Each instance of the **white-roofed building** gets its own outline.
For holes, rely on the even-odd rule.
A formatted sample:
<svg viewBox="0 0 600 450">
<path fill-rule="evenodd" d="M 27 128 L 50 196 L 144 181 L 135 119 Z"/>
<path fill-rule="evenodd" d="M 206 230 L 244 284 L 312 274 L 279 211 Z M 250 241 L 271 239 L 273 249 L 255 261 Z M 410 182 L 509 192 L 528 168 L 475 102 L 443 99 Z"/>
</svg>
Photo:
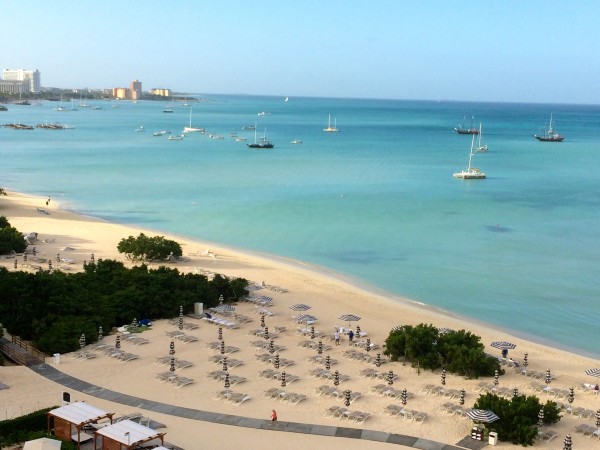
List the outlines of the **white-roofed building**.
<svg viewBox="0 0 600 450">
<path fill-rule="evenodd" d="M 163 448 L 165 433 L 161 433 L 148 427 L 139 424 L 131 420 L 123 420 L 104 427 L 97 430 L 94 434 L 94 448 L 101 450 L 128 450 L 142 446 L 147 447 L 155 445 L 161 447 L 153 447 L 159 449 Z M 101 446 L 97 446 L 97 442 L 101 442 Z"/>
<path fill-rule="evenodd" d="M 112 424 L 112 418 L 115 413 L 110 413 L 83 402 L 76 402 L 55 409 L 48 412 L 48 432 L 54 431 L 54 435 L 64 440 L 73 440 L 78 443 L 78 449 L 81 443 L 93 437 L 83 431 L 84 426 L 92 424 L 96 424 L 103 419 L 108 419 Z"/>
</svg>

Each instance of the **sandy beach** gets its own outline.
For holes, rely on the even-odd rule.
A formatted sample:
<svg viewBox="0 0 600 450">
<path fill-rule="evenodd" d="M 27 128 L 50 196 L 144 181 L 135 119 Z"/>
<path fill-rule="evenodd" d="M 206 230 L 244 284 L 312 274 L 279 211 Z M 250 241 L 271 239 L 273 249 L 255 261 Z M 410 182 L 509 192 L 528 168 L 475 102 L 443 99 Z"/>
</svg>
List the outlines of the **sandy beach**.
<svg viewBox="0 0 600 450">
<path fill-rule="evenodd" d="M 243 363 L 228 370 L 231 376 L 244 377 L 245 381 L 233 385 L 229 389 L 249 395 L 249 399 L 238 405 L 215 397 L 224 387 L 223 380 L 212 380 L 207 374 L 221 369 L 219 350 L 208 345 L 217 341 L 218 326 L 203 320 L 185 317 L 190 329 L 183 330 L 191 342 L 171 337 L 166 333 L 179 331 L 177 325 L 165 320 L 154 322 L 150 330 L 139 335 L 150 342 L 139 344 L 123 339 L 122 349 L 138 357 L 123 363 L 88 345 L 96 357 L 83 360 L 72 355 L 61 355 L 59 370 L 99 386 L 139 397 L 190 408 L 269 420 L 271 409 L 277 409 L 279 420 L 361 428 L 411 435 L 453 445 L 470 433 L 472 421 L 443 410 L 444 403 L 459 404 L 459 399 L 427 392 L 426 385 L 440 386 L 440 374 L 417 370 L 400 362 L 384 363 L 380 366 L 348 358 L 349 349 L 367 355 L 361 347 L 350 344 L 344 334 L 338 347 L 332 339 L 335 327 L 359 327 L 367 336 L 354 338 L 356 342 L 369 338 L 371 343 L 382 346 L 390 330 L 396 325 L 426 323 L 453 329 L 466 329 L 480 336 L 488 352 L 500 356 L 500 351 L 488 345 L 493 341 L 504 340 L 517 344 L 509 356 L 522 363 L 524 352 L 528 353 L 528 370 L 543 372 L 550 369 L 554 377 L 550 387 L 563 391 L 573 387 L 576 393 L 573 406 L 595 411 L 600 407 L 600 396 L 578 390 L 583 383 L 596 383 L 598 379 L 587 377 L 584 370 L 600 366 L 597 360 L 525 340 L 509 333 L 413 302 L 365 290 L 323 270 L 300 263 L 241 252 L 207 243 L 166 235 L 182 244 L 185 262 L 164 264 L 184 272 L 226 275 L 245 278 L 264 287 L 250 294 L 273 297 L 265 322 L 272 334 L 276 327 L 286 327 L 274 339 L 282 359 L 294 362 L 284 369 L 288 378 L 299 377 L 282 388 L 280 380 L 260 377 L 261 372 L 275 367 L 257 357 L 268 352 L 257 346 L 270 342 L 252 333 L 260 329 L 260 306 L 250 302 L 239 302 L 234 313 L 253 319 L 245 324 L 232 315 L 225 318 L 238 326 L 233 329 L 223 328 L 224 343 L 238 350 L 227 354 L 229 360 L 238 360 Z M 90 257 L 126 261 L 116 250 L 119 240 L 142 231 L 148 234 L 165 234 L 105 222 L 64 210 L 54 198 L 46 206 L 46 199 L 10 192 L 0 199 L 0 211 L 19 231 L 38 233 L 37 252 L 39 257 L 56 260 L 57 254 L 69 262 L 54 263 L 67 272 L 77 272 Z M 72 391 L 71 396 L 120 415 L 138 411 L 165 425 L 166 440 L 185 449 L 241 447 L 247 449 L 277 448 L 298 449 L 313 445 L 331 448 L 389 448 L 387 444 L 332 437 L 323 437 L 248 429 L 195 421 L 138 410 Z M 25 367 L 0 366 L 0 382 L 10 387 L 0 391 L 1 418 L 10 418 L 59 403 L 64 388 L 41 377 Z M 343 399 L 314 393 L 320 385 L 335 386 L 331 380 L 316 376 L 316 370 L 325 366 L 309 359 L 319 355 L 315 348 L 319 340 L 328 348 L 321 353 L 338 362 L 330 367 L 349 379 L 340 382 L 338 389 L 362 394 L 348 408 L 370 414 L 364 423 L 329 417 L 324 413 L 333 405 L 343 406 Z M 383 376 L 391 369 L 397 378 L 391 387 L 412 393 L 406 407 L 427 415 L 423 421 L 387 415 L 383 411 L 390 404 L 402 406 L 400 399 L 372 391 L 374 386 L 388 383 L 385 379 L 362 376 L 363 369 L 373 369 Z M 591 448 L 599 443 L 574 432 L 580 423 L 593 424 L 596 419 L 564 413 L 561 421 L 551 428 L 558 436 L 549 442 L 536 442 L 538 448 L 561 448 L 565 435 L 572 434 L 575 448 Z M 169 371 L 169 365 L 158 365 L 157 358 L 167 356 L 171 340 L 175 341 L 176 357 L 193 364 L 174 373 L 194 381 L 182 387 L 176 387 L 157 378 L 158 373 Z M 481 382 L 492 383 L 493 379 L 467 380 L 449 373 L 444 389 L 466 390 L 465 408 L 473 405 Z M 518 388 L 520 393 L 533 394 L 532 383 L 544 384 L 507 367 L 497 388 Z M 313 339 L 293 317 L 298 314 L 289 307 L 300 303 L 311 305 L 308 313 L 316 316 L 315 331 L 324 335 Z M 307 396 L 296 403 L 265 397 L 265 392 L 273 388 Z M 349 324 L 338 319 L 343 314 L 356 314 L 362 320 Z M 538 393 L 539 398 L 568 403 L 564 397 Z M 3 258 L 0 264 L 14 271 L 14 259 Z M 104 337 L 103 344 L 114 345 L 116 333 Z M 34 270 L 17 257 L 19 269 Z M 368 352 L 372 359 L 381 349 Z M 512 447 L 510 443 L 499 443 L 500 447 Z M 46 362 L 54 365 L 54 358 L 48 357 Z"/>
</svg>

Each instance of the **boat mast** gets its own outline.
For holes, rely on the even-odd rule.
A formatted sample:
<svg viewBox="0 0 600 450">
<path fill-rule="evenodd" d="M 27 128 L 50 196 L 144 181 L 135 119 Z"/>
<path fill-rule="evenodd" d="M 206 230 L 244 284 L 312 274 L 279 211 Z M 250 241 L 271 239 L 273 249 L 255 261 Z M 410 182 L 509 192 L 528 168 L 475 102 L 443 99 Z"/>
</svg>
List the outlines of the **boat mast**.
<svg viewBox="0 0 600 450">
<path fill-rule="evenodd" d="M 469 171 L 470 173 L 471 167 L 471 162 L 473 154 L 473 148 L 475 135 L 473 133 L 472 138 L 472 140 L 470 152 L 469 157 L 468 167 L 467 171 Z"/>
</svg>

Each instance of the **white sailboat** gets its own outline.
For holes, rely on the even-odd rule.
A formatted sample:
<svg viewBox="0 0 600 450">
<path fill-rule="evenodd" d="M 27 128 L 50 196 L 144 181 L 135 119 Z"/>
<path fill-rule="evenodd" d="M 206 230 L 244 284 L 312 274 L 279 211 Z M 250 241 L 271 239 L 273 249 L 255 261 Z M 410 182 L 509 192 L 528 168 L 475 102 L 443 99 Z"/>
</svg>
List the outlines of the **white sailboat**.
<svg viewBox="0 0 600 450">
<path fill-rule="evenodd" d="M 480 121 L 480 124 L 478 136 L 478 143 L 476 149 L 477 152 L 487 152 L 488 150 L 488 146 L 484 144 L 482 146 L 482 125 Z"/>
<path fill-rule="evenodd" d="M 341 131 L 337 128 L 336 124 L 336 120 L 334 117 L 334 125 L 332 128 L 331 123 L 331 115 L 329 114 L 328 124 L 327 128 L 324 128 L 323 131 L 326 132 L 337 132 Z"/>
<path fill-rule="evenodd" d="M 469 156 L 468 167 L 467 169 L 453 174 L 453 178 L 466 179 L 486 179 L 486 174 L 479 169 L 471 166 L 473 154 L 475 139 L 475 134 L 473 134 Z"/>
<path fill-rule="evenodd" d="M 200 132 L 204 132 L 205 130 L 204 128 L 194 127 L 192 125 L 192 112 L 193 108 L 191 107 L 190 106 L 189 122 L 189 126 L 184 127 L 183 132 L 184 133 Z"/>
</svg>

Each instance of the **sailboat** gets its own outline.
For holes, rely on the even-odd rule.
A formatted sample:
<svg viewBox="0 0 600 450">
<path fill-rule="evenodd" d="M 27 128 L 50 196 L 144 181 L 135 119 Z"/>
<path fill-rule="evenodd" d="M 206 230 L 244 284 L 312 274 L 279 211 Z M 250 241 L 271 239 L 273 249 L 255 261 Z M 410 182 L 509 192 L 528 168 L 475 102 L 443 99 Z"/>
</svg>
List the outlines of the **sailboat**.
<svg viewBox="0 0 600 450">
<path fill-rule="evenodd" d="M 464 128 L 464 123 L 466 118 L 464 116 L 463 121 L 463 123 L 457 127 L 453 129 L 459 134 L 479 134 L 479 130 L 478 129 L 473 127 L 473 121 L 474 117 L 472 117 L 471 125 L 470 128 Z"/>
<path fill-rule="evenodd" d="M 488 146 L 484 144 L 483 146 L 482 143 L 482 126 L 480 121 L 480 124 L 478 136 L 478 143 L 476 149 L 477 152 L 487 152 L 488 150 Z"/>
<path fill-rule="evenodd" d="M 551 115 L 549 126 L 547 130 L 544 130 L 544 134 L 540 136 L 534 134 L 534 137 L 540 141 L 545 142 L 561 142 L 564 140 L 564 136 L 561 135 L 556 132 L 553 127 L 553 115 Z"/>
<path fill-rule="evenodd" d="M 341 131 L 337 128 L 336 124 L 336 120 L 334 117 L 334 125 L 332 128 L 331 123 L 331 117 L 329 113 L 328 125 L 326 129 L 325 127 L 323 130 L 325 132 L 337 132 Z"/>
<path fill-rule="evenodd" d="M 486 174 L 479 169 L 471 166 L 473 154 L 475 139 L 475 134 L 473 134 L 469 156 L 468 167 L 467 169 L 453 174 L 453 178 L 468 179 L 486 179 Z"/>
<path fill-rule="evenodd" d="M 68 111 L 68 109 L 64 107 L 62 101 L 63 103 L 63 97 L 61 92 L 60 105 L 57 107 L 53 109 L 56 111 L 60 111 L 60 112 L 64 111 Z"/>
<path fill-rule="evenodd" d="M 189 126 L 184 127 L 183 132 L 184 133 L 200 132 L 204 132 L 205 130 L 204 128 L 194 127 L 192 125 L 192 112 L 193 108 L 191 107 L 190 106 L 189 122 Z"/>
<path fill-rule="evenodd" d="M 261 149 L 267 149 L 274 148 L 274 144 L 267 140 L 266 135 L 266 128 L 265 126 L 265 131 L 263 137 L 259 140 L 261 141 L 257 141 L 256 130 L 256 125 L 255 128 L 254 132 L 255 136 L 254 143 L 249 143 L 246 145 L 250 148 Z"/>
</svg>

